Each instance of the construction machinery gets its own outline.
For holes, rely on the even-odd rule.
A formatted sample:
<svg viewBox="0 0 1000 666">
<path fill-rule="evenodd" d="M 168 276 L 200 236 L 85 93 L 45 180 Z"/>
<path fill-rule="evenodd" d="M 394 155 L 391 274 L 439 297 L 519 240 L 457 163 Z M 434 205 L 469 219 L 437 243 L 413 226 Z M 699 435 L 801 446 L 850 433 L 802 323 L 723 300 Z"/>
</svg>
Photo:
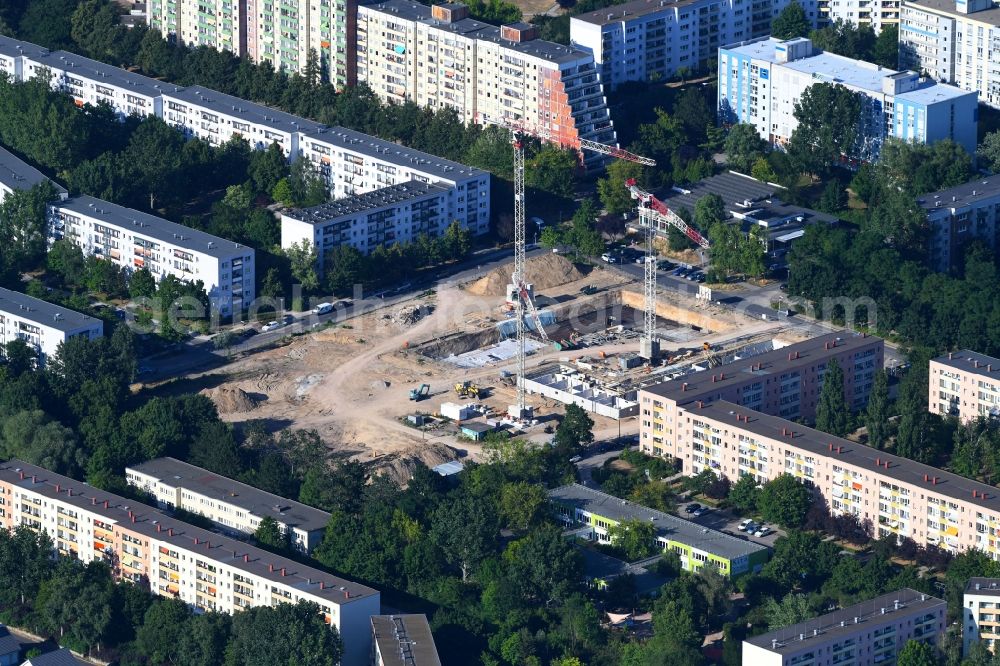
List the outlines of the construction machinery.
<svg viewBox="0 0 1000 666">
<path fill-rule="evenodd" d="M 459 397 L 466 398 L 479 399 L 482 390 L 475 384 L 469 381 L 465 381 L 460 383 L 456 383 L 454 387 L 455 392 Z"/>
<path fill-rule="evenodd" d="M 430 386 L 427 384 L 422 384 L 420 387 L 410 390 L 409 395 L 409 399 L 412 401 L 420 401 L 428 397 L 430 393 Z"/>
<path fill-rule="evenodd" d="M 580 138 L 576 138 L 569 143 L 551 134 L 544 128 L 528 128 L 516 120 L 483 116 L 483 124 L 493 124 L 510 131 L 514 155 L 513 163 L 514 181 L 514 232 L 515 259 L 510 292 L 518 295 L 515 304 L 515 311 L 517 346 L 517 402 L 508 410 L 511 416 L 519 420 L 530 418 L 531 412 L 526 403 L 525 378 L 525 363 L 526 315 L 530 314 L 536 331 L 545 341 L 549 341 L 534 305 L 526 281 L 525 264 L 526 260 L 524 144 L 524 136 L 531 136 L 582 152 L 588 150 L 613 157 L 651 166 L 655 166 L 655 160 L 639 156 L 619 148 Z"/>
</svg>

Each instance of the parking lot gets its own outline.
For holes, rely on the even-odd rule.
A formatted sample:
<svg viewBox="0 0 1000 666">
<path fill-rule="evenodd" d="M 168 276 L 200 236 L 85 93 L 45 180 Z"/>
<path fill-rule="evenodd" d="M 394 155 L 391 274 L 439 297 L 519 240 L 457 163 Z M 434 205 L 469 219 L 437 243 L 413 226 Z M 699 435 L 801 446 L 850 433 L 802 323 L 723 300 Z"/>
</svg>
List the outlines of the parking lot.
<svg viewBox="0 0 1000 666">
<path fill-rule="evenodd" d="M 783 530 L 772 524 L 766 525 L 774 531 L 766 536 L 758 538 L 740 531 L 739 524 L 743 519 L 725 510 L 717 510 L 710 507 L 708 511 L 697 517 L 686 512 L 686 507 L 697 502 L 684 502 L 678 505 L 677 516 L 708 528 L 730 533 L 740 538 L 773 548 L 775 541 L 780 537 L 785 535 Z"/>
</svg>

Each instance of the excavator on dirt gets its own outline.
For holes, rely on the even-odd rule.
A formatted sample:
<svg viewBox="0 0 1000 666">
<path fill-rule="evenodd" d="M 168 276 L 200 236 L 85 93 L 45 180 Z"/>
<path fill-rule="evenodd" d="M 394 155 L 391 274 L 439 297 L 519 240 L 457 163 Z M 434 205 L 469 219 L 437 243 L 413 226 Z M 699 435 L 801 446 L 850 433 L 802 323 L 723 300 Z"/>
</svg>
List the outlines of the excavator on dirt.
<svg viewBox="0 0 1000 666">
<path fill-rule="evenodd" d="M 465 382 L 456 383 L 454 387 L 456 395 L 463 398 L 470 398 L 478 400 L 481 392 L 479 387 L 470 381 L 463 381 Z"/>
<path fill-rule="evenodd" d="M 420 388 L 411 389 L 409 393 L 409 399 L 412 401 L 420 401 L 428 397 L 430 392 L 430 386 L 427 384 L 421 384 Z"/>
</svg>

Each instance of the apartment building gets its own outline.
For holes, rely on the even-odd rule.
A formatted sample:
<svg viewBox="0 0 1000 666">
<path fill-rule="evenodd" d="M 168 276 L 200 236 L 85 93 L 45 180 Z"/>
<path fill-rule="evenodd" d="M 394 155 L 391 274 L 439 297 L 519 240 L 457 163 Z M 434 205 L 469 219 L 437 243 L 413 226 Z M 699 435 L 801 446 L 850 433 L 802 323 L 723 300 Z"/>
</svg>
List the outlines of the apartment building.
<svg viewBox="0 0 1000 666">
<path fill-rule="evenodd" d="M 222 316 L 231 316 L 247 308 L 255 297 L 255 252 L 253 248 L 219 238 L 199 230 L 183 226 L 155 216 L 83 195 L 49 203 L 48 244 L 66 238 L 81 248 L 84 254 L 106 259 L 128 270 L 147 268 L 157 281 L 168 273 L 185 282 L 202 282 L 213 308 Z"/>
<path fill-rule="evenodd" d="M 677 553 L 683 568 L 688 571 L 696 571 L 705 566 L 713 567 L 724 576 L 736 576 L 750 572 L 757 573 L 767 561 L 770 551 L 764 546 L 740 539 L 647 507 L 574 483 L 550 490 L 548 494 L 560 520 L 569 528 L 585 528 L 574 533 L 602 544 L 611 544 L 610 528 L 623 522 L 636 520 L 656 526 L 656 545 L 665 552 L 670 551 Z"/>
<path fill-rule="evenodd" d="M 46 182 L 51 183 L 61 198 L 65 198 L 67 194 L 65 188 L 55 182 L 50 180 L 39 171 L 0 146 L 0 203 L 9 194 L 16 190 L 28 190 L 39 184 Z"/>
<path fill-rule="evenodd" d="M 12 81 L 22 81 L 30 79 L 30 76 L 26 77 L 24 73 L 24 63 L 27 58 L 41 58 L 49 53 L 48 49 L 28 42 L 0 35 L 0 72 L 5 73 Z"/>
<path fill-rule="evenodd" d="M 878 34 L 885 25 L 900 24 L 900 0 L 817 0 L 817 10 L 820 25 L 826 25 L 839 20 L 856 25 L 868 25 Z"/>
<path fill-rule="evenodd" d="M 76 556 L 85 563 L 99 558 L 116 564 L 113 569 L 119 578 L 132 581 L 148 580 L 152 593 L 181 599 L 198 609 L 232 613 L 246 608 L 304 601 L 318 604 L 328 624 L 337 628 L 344 642 L 344 666 L 367 666 L 371 651 L 370 617 L 380 613 L 380 593 L 376 590 L 172 518 L 158 510 L 18 460 L 0 463 L 0 526 L 11 530 L 21 524 L 47 533 L 60 553 Z"/>
<path fill-rule="evenodd" d="M 770 35 L 772 20 L 788 5 L 790 0 L 633 0 L 628 2 L 574 16 L 570 20 L 571 42 L 593 55 L 606 90 L 613 90 L 627 82 L 642 82 L 663 80 L 675 76 L 679 70 L 701 70 L 716 59 L 720 46 Z M 800 2 L 812 26 L 817 26 L 818 14 L 816 0 Z"/>
<path fill-rule="evenodd" d="M 196 85 L 185 88 L 176 88 L 162 94 L 163 118 L 167 123 L 181 129 L 186 135 L 196 137 L 218 146 L 237 136 L 247 141 L 253 149 L 265 149 L 277 142 L 286 156 L 293 157 L 299 153 L 299 139 L 302 134 L 320 129 L 323 125 L 309 120 Z"/>
<path fill-rule="evenodd" d="M 238 56 L 247 55 L 246 30 L 248 18 L 248 0 L 147 0 L 146 17 L 148 25 L 166 37 L 190 47 L 204 46 L 215 49 L 228 51 Z"/>
<path fill-rule="evenodd" d="M 81 336 L 92 340 L 103 336 L 103 322 L 93 317 L 11 290 L 0 288 L 0 344 L 6 344 L 16 339 L 20 339 L 36 352 L 39 366 L 44 366 L 48 360 L 57 355 L 60 344 L 72 338 Z"/>
<path fill-rule="evenodd" d="M 975 577 L 969 579 L 963 595 L 963 617 L 962 621 L 963 655 L 967 656 L 975 644 L 984 641 L 990 652 L 996 653 L 997 642 L 1000 638 L 1000 587 L 1000 579 Z"/>
<path fill-rule="evenodd" d="M 313 164 L 315 170 L 327 180 L 332 199 L 342 199 L 414 181 L 447 188 L 447 206 L 445 214 L 448 221 L 457 220 L 476 235 L 488 232 L 490 213 L 490 173 L 342 127 L 325 127 L 300 137 L 300 153 Z"/>
<path fill-rule="evenodd" d="M 293 547 L 309 555 L 320 543 L 330 518 L 329 513 L 258 489 L 246 484 L 170 457 L 163 457 L 126 468 L 126 481 L 132 486 L 151 494 L 161 508 L 180 509 L 206 517 L 226 531 L 238 536 L 254 534 L 265 516 L 274 519 Z"/>
<path fill-rule="evenodd" d="M 914 72 L 900 72 L 815 49 L 809 39 L 799 38 L 785 41 L 767 38 L 726 47 L 719 50 L 718 108 L 720 120 L 725 123 L 746 122 L 756 127 L 760 136 L 775 146 L 785 145 L 798 125 L 794 114 L 795 106 L 806 89 L 816 83 L 839 84 L 861 95 L 862 111 L 859 121 L 859 140 L 849 160 L 874 161 L 886 136 L 923 144 L 949 138 L 975 155 L 978 112 L 977 94 L 922 78 Z"/>
<path fill-rule="evenodd" d="M 1000 108 L 1000 71 L 996 64 L 1000 59 L 1000 9 L 990 0 L 904 0 L 902 3 L 899 38 L 900 65 L 919 71 L 936 80 L 954 85 L 964 90 L 978 92 L 980 102 L 994 108 Z"/>
<path fill-rule="evenodd" d="M 467 6 L 452 4 L 429 7 L 404 0 L 390 0 L 358 7 L 357 46 L 357 82 L 367 84 L 382 101 L 397 103 L 408 101 L 434 109 L 451 107 L 464 122 L 516 124 L 567 147 L 578 147 L 580 138 L 615 145 L 615 135 L 593 55 L 580 49 L 538 39 L 537 27 L 522 23 L 498 27 L 468 18 Z M 584 154 L 585 166 L 594 167 L 603 164 L 603 155 Z"/>
<path fill-rule="evenodd" d="M 814 418 L 824 373 L 830 360 L 835 358 L 843 372 L 846 404 L 856 410 L 866 405 L 876 371 L 884 365 L 884 343 L 879 337 L 831 333 L 775 350 L 641 389 L 638 395 L 640 406 L 640 447 L 646 454 L 678 458 L 684 462 L 684 473 L 695 474 L 701 469 L 691 469 L 692 442 L 683 438 L 679 419 L 683 406 L 725 400 L 738 404 L 745 408 L 790 419 L 810 420 Z"/>
<path fill-rule="evenodd" d="M 742 663 L 758 666 L 837 665 L 852 666 L 866 664 L 895 664 L 898 654 L 911 639 L 937 646 L 945 633 L 947 605 L 945 601 L 908 588 L 904 588 L 836 611 L 745 640 L 742 645 Z"/>
<path fill-rule="evenodd" d="M 928 246 L 928 264 L 934 271 L 945 272 L 962 267 L 963 249 L 970 241 L 977 240 L 994 249 L 997 245 L 997 234 L 1000 229 L 1000 179 L 979 177 L 973 181 L 919 197 L 918 202 L 927 215 L 929 231 Z"/>
<path fill-rule="evenodd" d="M 372 655 L 371 666 L 442 666 L 426 616 L 422 614 L 406 614 L 404 615 L 377 615 L 371 617 L 372 639 Z"/>
<path fill-rule="evenodd" d="M 964 424 L 981 417 L 1000 417 L 1000 359 L 995 358 L 969 350 L 959 350 L 931 359 L 929 366 L 929 383 L 928 408 L 931 413 L 957 417 Z"/>
</svg>

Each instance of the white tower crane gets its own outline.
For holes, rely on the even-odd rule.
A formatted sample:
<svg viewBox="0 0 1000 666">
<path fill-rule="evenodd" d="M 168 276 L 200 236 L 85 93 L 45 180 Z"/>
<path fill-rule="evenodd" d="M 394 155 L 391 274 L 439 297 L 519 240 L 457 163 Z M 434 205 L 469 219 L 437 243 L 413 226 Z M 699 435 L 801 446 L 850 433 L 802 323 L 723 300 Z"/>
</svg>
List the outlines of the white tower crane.
<svg viewBox="0 0 1000 666">
<path fill-rule="evenodd" d="M 509 290 L 515 297 L 515 308 L 517 351 L 517 403 L 510 408 L 510 415 L 517 419 L 530 418 L 530 411 L 526 403 L 525 380 L 525 367 L 526 313 L 531 315 L 536 332 L 544 339 L 548 339 L 530 294 L 525 272 L 526 236 L 524 164 L 524 136 L 533 136 L 543 140 L 565 145 L 546 130 L 537 128 L 528 128 L 513 120 L 484 118 L 483 123 L 497 125 L 511 132 L 514 155 L 513 163 L 514 179 L 514 240 L 515 250 L 512 283 Z M 585 149 L 602 154 L 649 166 L 655 166 L 655 160 L 639 156 L 619 148 L 584 139 L 576 139 L 569 147 L 581 152 Z"/>
</svg>

